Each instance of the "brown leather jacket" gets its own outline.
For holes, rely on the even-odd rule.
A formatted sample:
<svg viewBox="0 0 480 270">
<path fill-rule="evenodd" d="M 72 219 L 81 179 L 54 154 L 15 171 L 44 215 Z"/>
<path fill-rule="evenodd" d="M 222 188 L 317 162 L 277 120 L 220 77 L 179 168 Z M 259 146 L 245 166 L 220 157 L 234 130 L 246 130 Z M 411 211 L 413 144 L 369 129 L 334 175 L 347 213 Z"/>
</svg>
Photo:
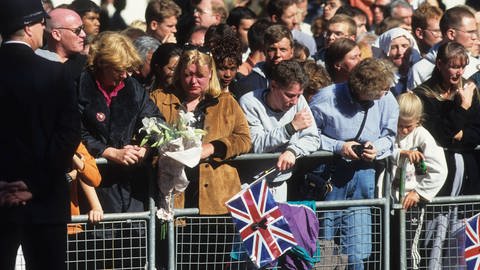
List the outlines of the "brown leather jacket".
<svg viewBox="0 0 480 270">
<path fill-rule="evenodd" d="M 204 129 L 208 132 L 203 138 L 203 143 L 218 141 L 222 142 L 226 147 L 226 154 L 223 159 L 217 158 L 211 158 L 208 160 L 201 160 L 198 166 L 199 172 L 199 204 L 200 214 L 209 215 L 226 214 L 227 210 L 224 203 L 240 190 L 240 179 L 236 169 L 223 161 L 231 158 L 243 153 L 249 152 L 251 147 L 251 141 L 248 124 L 242 110 L 235 99 L 228 93 L 222 93 L 218 98 L 218 103 L 207 108 L 204 123 Z M 178 111 L 181 106 L 181 102 L 178 96 L 173 93 L 159 91 L 155 91 L 150 95 L 159 108 L 168 123 L 174 123 L 178 118 Z M 184 197 L 180 196 L 175 199 L 175 207 L 183 207 L 184 203 Z"/>
</svg>

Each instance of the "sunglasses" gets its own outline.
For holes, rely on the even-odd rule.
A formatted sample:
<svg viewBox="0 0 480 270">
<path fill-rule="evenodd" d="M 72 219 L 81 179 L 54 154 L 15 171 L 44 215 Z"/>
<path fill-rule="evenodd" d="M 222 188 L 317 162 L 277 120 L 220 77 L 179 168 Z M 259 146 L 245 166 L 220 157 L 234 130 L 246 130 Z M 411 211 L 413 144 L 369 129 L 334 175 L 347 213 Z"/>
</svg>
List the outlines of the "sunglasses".
<svg viewBox="0 0 480 270">
<path fill-rule="evenodd" d="M 204 46 L 198 46 L 187 43 L 182 47 L 183 51 L 187 51 L 196 50 L 200 52 L 205 54 L 210 55 L 210 52 L 208 48 Z"/>
<path fill-rule="evenodd" d="M 86 26 L 82 25 L 76 28 L 71 28 L 61 27 L 57 27 L 54 29 L 60 29 L 69 30 L 75 34 L 75 35 L 79 36 L 84 29 L 85 27 Z"/>
</svg>

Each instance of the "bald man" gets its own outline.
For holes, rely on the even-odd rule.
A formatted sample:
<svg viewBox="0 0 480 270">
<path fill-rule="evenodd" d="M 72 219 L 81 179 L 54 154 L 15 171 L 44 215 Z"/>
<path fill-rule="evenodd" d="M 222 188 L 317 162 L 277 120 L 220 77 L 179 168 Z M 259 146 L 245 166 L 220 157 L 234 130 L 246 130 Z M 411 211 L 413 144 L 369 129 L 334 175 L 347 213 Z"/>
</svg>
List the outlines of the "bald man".
<svg viewBox="0 0 480 270">
<path fill-rule="evenodd" d="M 73 10 L 61 8 L 53 9 L 49 14 L 50 18 L 46 20 L 45 35 L 46 33 L 47 48 L 46 50 L 40 49 L 36 50 L 36 53 L 41 56 L 52 61 L 66 63 L 72 72 L 73 78 L 77 78 L 82 70 L 86 62 L 85 49 L 85 41 L 86 35 L 81 17 Z"/>
</svg>

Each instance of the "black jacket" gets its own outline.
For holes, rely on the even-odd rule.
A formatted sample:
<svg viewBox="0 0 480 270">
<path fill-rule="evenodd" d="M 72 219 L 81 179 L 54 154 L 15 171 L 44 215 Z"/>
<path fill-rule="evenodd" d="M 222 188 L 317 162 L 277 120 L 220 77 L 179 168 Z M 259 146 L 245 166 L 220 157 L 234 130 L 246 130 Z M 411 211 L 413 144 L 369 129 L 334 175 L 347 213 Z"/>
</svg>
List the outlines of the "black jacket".
<svg viewBox="0 0 480 270">
<path fill-rule="evenodd" d="M 230 90 L 236 99 L 238 100 L 245 94 L 252 91 L 259 89 L 264 89 L 268 88 L 269 84 L 265 74 L 267 69 L 265 62 L 264 62 L 258 64 L 251 73 L 235 82 L 230 86 Z"/>
<path fill-rule="evenodd" d="M 142 126 L 142 118 L 147 117 L 163 117 L 157 107 L 149 97 L 148 93 L 132 76 L 124 80 L 125 85 L 112 100 L 108 107 L 105 98 L 97 87 L 94 77 L 89 71 L 85 71 L 81 74 L 78 84 L 78 95 L 82 126 L 82 139 L 88 151 L 95 157 L 100 157 L 107 147 L 122 148 L 126 145 L 139 143 L 132 140 Z M 147 198 L 147 179 L 151 170 L 151 163 L 147 161 L 134 166 L 126 166 L 110 163 L 106 166 L 99 166 L 103 181 L 97 191 L 100 201 L 106 213 L 132 212 L 144 210 L 144 203 Z"/>
<path fill-rule="evenodd" d="M 457 94 L 453 100 L 445 100 L 441 101 L 427 94 L 429 91 L 440 92 L 439 78 L 432 77 L 421 85 L 412 91 L 421 98 L 424 108 L 424 116 L 425 120 L 423 125 L 432 135 L 440 146 L 446 148 L 445 152 L 448 168 L 448 174 L 446 182 L 437 196 L 449 196 L 452 189 L 452 185 L 454 177 L 456 171 L 454 155 L 457 153 L 462 155 L 464 163 L 464 171 L 463 186 L 461 191 L 461 195 L 480 194 L 480 176 L 478 163 L 479 159 L 478 152 L 474 151 L 475 147 L 480 144 L 480 104 L 478 99 L 478 95 L 474 95 L 471 107 L 467 111 L 461 107 L 461 100 Z M 461 129 L 464 135 L 460 141 L 452 139 Z"/>
<path fill-rule="evenodd" d="M 24 207 L 0 208 L 0 222 L 8 220 L 20 223 L 64 223 L 70 219 L 68 186 L 65 178 L 65 174 L 71 165 L 72 157 L 80 140 L 80 122 L 73 82 L 63 65 L 49 61 L 35 54 L 31 48 L 24 44 L 8 43 L 0 46 L 0 122 L 3 128 L 0 134 L 0 148 L 2 152 L 0 159 L 0 180 L 10 182 L 20 179 L 26 183 L 33 195 L 33 199 Z"/>
</svg>

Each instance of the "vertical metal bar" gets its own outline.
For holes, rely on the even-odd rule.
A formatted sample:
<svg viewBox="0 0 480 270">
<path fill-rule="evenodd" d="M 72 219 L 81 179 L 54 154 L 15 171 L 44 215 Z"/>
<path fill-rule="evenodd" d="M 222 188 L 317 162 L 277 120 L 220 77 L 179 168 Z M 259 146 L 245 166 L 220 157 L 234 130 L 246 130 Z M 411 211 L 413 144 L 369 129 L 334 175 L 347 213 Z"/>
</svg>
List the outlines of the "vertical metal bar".
<svg viewBox="0 0 480 270">
<path fill-rule="evenodd" d="M 148 233 L 148 270 L 156 270 L 155 264 L 156 248 L 156 211 L 157 211 L 154 199 L 154 184 L 155 176 L 154 178 L 155 173 L 152 173 L 148 182 L 149 204 L 149 208 Z"/>
<path fill-rule="evenodd" d="M 399 218 L 400 222 L 399 226 L 400 242 L 400 269 L 402 270 L 407 269 L 406 262 L 406 213 L 405 209 L 401 208 L 403 209 L 398 210 Z"/>
<path fill-rule="evenodd" d="M 174 270 L 176 269 L 175 260 L 175 249 L 176 251 L 175 244 L 175 233 L 174 220 L 170 221 L 168 221 L 168 269 L 170 270 Z"/>
<path fill-rule="evenodd" d="M 383 236 L 384 241 L 383 248 L 383 254 L 384 258 L 383 263 L 383 270 L 390 270 L 390 221 L 391 199 L 391 182 L 392 178 L 391 171 L 391 165 L 387 157 L 384 178 L 384 195 L 386 199 L 383 211 L 384 226 L 383 231 L 384 235 Z"/>
<path fill-rule="evenodd" d="M 173 214 L 173 218 L 172 220 L 168 220 L 167 230 L 168 230 L 167 234 L 168 244 L 168 269 L 171 270 L 175 270 L 176 268 L 176 256 L 175 235 L 175 211 Z M 170 205 L 171 209 L 174 209 L 174 197 L 173 193 L 169 193 L 171 194 L 170 199 Z"/>
</svg>

